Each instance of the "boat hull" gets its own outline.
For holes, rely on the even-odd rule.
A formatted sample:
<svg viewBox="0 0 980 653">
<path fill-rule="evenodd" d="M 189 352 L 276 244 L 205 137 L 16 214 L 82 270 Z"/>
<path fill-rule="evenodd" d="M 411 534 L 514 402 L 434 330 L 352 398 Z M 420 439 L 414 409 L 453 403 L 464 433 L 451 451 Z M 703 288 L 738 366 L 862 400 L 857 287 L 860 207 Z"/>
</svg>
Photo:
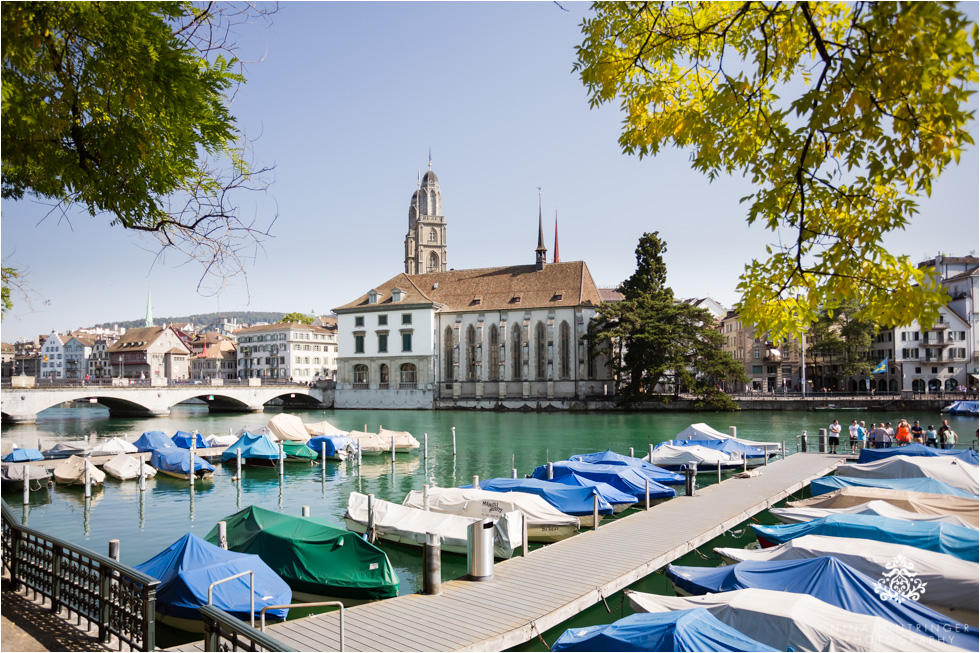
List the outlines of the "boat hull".
<svg viewBox="0 0 980 653">
<path fill-rule="evenodd" d="M 169 471 L 162 469 L 158 469 L 158 473 L 174 478 L 182 480 L 189 481 L 190 477 L 188 473 Z M 208 471 L 200 471 L 196 472 L 196 480 L 207 481 L 213 480 L 213 473 Z"/>
</svg>

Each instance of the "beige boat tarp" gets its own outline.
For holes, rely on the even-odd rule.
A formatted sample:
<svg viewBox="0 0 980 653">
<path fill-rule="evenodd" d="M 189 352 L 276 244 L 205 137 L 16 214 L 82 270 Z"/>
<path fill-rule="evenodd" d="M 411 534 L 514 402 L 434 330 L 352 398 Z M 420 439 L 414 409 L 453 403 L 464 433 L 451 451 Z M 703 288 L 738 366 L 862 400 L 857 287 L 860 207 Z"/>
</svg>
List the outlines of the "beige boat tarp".
<svg viewBox="0 0 980 653">
<path fill-rule="evenodd" d="M 382 426 L 379 430 L 379 435 L 384 443 L 385 441 L 390 451 L 392 438 L 393 438 L 396 452 L 404 452 L 420 448 L 421 444 L 411 433 L 404 431 L 397 431 L 385 429 Z"/>
<path fill-rule="evenodd" d="M 881 500 L 906 510 L 926 514 L 955 515 L 976 526 L 980 526 L 980 501 L 963 497 L 880 488 L 860 487 L 848 487 L 805 500 L 789 502 L 785 505 L 792 507 L 841 508 L 853 507 L 874 500 Z"/>
<path fill-rule="evenodd" d="M 362 456 L 380 455 L 391 450 L 391 446 L 390 441 L 384 441 L 379 434 L 362 431 L 350 431 L 346 435 L 354 440 L 357 444 L 360 450 Z"/>
<path fill-rule="evenodd" d="M 925 522 L 944 522 L 976 530 L 978 528 L 958 515 L 920 513 L 906 510 L 882 500 L 873 500 L 866 503 L 846 508 L 789 507 L 779 508 L 771 508 L 770 512 L 782 522 L 788 524 L 806 522 L 838 514 L 876 515 L 889 518 Z"/>
<path fill-rule="evenodd" d="M 506 512 L 519 511 L 526 516 L 529 527 L 546 526 L 571 526 L 577 529 L 579 525 L 579 519 L 558 510 L 538 495 L 519 492 L 496 492 L 474 489 L 433 487 L 428 490 L 429 509 L 435 512 L 453 514 L 474 518 L 488 517 L 497 518 Z M 415 490 L 407 495 L 402 505 L 418 509 L 423 509 L 424 492 Z"/>
<path fill-rule="evenodd" d="M 672 597 L 625 591 L 635 612 L 661 612 L 704 607 L 716 618 L 748 637 L 778 650 L 813 651 L 957 651 L 961 649 L 903 628 L 880 617 L 855 613 L 829 604 L 809 595 L 771 590 L 750 588 L 740 590 L 689 597 Z"/>
<path fill-rule="evenodd" d="M 84 485 L 84 473 L 86 462 L 89 462 L 90 477 L 93 485 L 103 484 L 105 477 L 105 473 L 93 465 L 85 458 L 77 456 L 71 456 L 52 471 L 55 478 L 56 482 L 68 485 Z"/>
<path fill-rule="evenodd" d="M 974 614 L 956 616 L 958 621 L 976 623 L 976 613 L 980 605 L 980 565 L 945 554 L 900 544 L 862 539 L 812 535 L 805 535 L 773 547 L 762 549 L 716 548 L 715 552 L 724 557 L 737 562 L 748 560 L 760 562 L 807 559 L 832 556 L 875 580 L 882 578 L 899 558 L 909 563 L 916 579 L 926 583 L 919 602 L 937 608 L 953 608 Z"/>
<path fill-rule="evenodd" d="M 895 455 L 883 459 L 862 464 L 850 464 L 839 466 L 835 474 L 842 477 L 884 479 L 932 478 L 975 495 L 980 494 L 980 467 L 970 464 L 951 456 L 940 456 L 934 457 Z"/>
<path fill-rule="evenodd" d="M 348 431 L 343 430 L 339 428 L 327 421 L 321 421 L 323 422 L 310 423 L 304 424 L 306 431 L 311 436 L 318 436 L 347 435 Z"/>
<path fill-rule="evenodd" d="M 281 413 L 273 417 L 267 424 L 267 428 L 272 436 L 278 441 L 283 441 L 287 440 L 303 442 L 307 442 L 310 436 L 304 424 L 300 418 L 292 414 Z"/>
<path fill-rule="evenodd" d="M 140 474 L 140 461 L 138 457 L 120 453 L 108 461 L 103 466 L 103 470 L 108 474 L 120 480 L 128 480 L 137 479 Z M 156 474 L 156 469 L 147 463 L 143 464 L 143 472 L 146 478 L 153 478 Z"/>
</svg>

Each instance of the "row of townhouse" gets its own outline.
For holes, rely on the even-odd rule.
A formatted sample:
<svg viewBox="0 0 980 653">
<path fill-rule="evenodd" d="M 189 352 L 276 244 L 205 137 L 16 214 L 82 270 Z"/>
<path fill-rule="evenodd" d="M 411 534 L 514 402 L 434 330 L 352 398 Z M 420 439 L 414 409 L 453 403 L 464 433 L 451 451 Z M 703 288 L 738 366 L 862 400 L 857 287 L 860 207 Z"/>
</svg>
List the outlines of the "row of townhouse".
<svg viewBox="0 0 980 653">
<path fill-rule="evenodd" d="M 238 348 L 237 353 L 237 373 L 239 378 L 289 379 L 304 382 L 319 380 L 336 380 L 338 348 L 336 318 L 318 318 L 310 325 L 292 322 L 263 325 L 245 328 L 236 332 Z"/>
<path fill-rule="evenodd" d="M 867 376 L 844 376 L 842 360 L 808 354 L 804 363 L 801 338 L 791 338 L 775 343 L 762 334 L 757 334 L 753 325 L 743 324 L 737 313 L 731 311 L 718 323 L 726 341 L 724 349 L 744 364 L 749 383 L 725 389 L 736 392 L 747 390 L 766 392 L 799 391 L 805 377 L 807 391 L 862 392 L 953 392 L 965 388 L 976 390 L 980 376 L 980 344 L 978 340 L 978 311 L 975 301 L 978 289 L 978 260 L 976 256 L 950 257 L 941 255 L 921 263 L 919 267 L 934 266 L 950 299 L 940 310 L 940 318 L 933 324 L 914 323 L 879 330 L 871 346 L 859 354 L 874 367 L 886 360 L 885 371 Z"/>
</svg>

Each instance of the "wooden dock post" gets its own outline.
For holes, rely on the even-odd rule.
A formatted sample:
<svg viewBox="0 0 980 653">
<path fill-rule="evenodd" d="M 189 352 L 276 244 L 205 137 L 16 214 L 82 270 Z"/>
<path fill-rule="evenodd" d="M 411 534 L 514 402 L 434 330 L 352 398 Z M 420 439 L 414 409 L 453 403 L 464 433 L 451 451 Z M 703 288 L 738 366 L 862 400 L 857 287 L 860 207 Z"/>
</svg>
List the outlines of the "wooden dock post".
<svg viewBox="0 0 980 653">
<path fill-rule="evenodd" d="M 427 533 L 423 549 L 423 562 L 424 566 L 423 583 L 423 595 L 441 595 L 441 547 L 438 533 Z"/>
<path fill-rule="evenodd" d="M 747 455 L 743 452 L 742 454 L 743 472 L 747 472 Z"/>
<path fill-rule="evenodd" d="M 786 455 L 786 446 L 785 441 L 784 439 L 781 443 L 781 459 L 785 459 Z"/>
<path fill-rule="evenodd" d="M 24 465 L 23 468 L 24 473 L 23 488 L 23 505 L 28 506 L 30 499 L 30 466 Z"/>
<path fill-rule="evenodd" d="M 393 434 L 391 437 L 391 456 L 392 466 L 394 466 L 395 462 L 396 449 L 395 448 L 395 439 Z"/>
<path fill-rule="evenodd" d="M 729 432 L 730 436 L 734 438 L 737 437 L 737 427 L 735 426 L 730 426 L 729 428 Z"/>
<path fill-rule="evenodd" d="M 218 543 L 219 547 L 226 550 L 228 549 L 227 534 L 227 521 L 220 521 L 217 523 L 218 533 Z"/>
<path fill-rule="evenodd" d="M 511 471 L 511 478 L 513 479 L 517 479 L 517 472 L 516 468 L 512 468 Z"/>
<path fill-rule="evenodd" d="M 653 443 L 648 444 L 648 461 L 652 463 L 654 459 L 653 455 L 654 447 Z"/>
<path fill-rule="evenodd" d="M 529 543 L 528 536 L 527 519 L 527 515 L 522 512 L 522 543 L 523 541 L 522 557 L 526 557 L 529 553 Z"/>
</svg>

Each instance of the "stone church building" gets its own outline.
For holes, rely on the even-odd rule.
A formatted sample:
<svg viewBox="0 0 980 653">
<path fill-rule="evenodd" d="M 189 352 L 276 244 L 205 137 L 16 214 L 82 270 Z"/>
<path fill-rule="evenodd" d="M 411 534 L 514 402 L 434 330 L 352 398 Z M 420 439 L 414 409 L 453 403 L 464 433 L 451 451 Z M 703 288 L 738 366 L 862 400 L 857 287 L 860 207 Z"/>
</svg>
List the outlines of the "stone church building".
<svg viewBox="0 0 980 653">
<path fill-rule="evenodd" d="M 335 405 L 339 408 L 586 408 L 590 400 L 608 399 L 615 389 L 605 360 L 593 354 L 584 335 L 602 299 L 584 261 L 548 263 L 539 208 L 539 234 L 534 263 L 468 270 L 447 269 L 446 222 L 441 213 L 441 194 L 436 174 L 429 169 L 411 198 L 408 232 L 405 239 L 405 271 L 370 289 L 353 301 L 334 309 L 338 316 L 338 372 Z"/>
</svg>

